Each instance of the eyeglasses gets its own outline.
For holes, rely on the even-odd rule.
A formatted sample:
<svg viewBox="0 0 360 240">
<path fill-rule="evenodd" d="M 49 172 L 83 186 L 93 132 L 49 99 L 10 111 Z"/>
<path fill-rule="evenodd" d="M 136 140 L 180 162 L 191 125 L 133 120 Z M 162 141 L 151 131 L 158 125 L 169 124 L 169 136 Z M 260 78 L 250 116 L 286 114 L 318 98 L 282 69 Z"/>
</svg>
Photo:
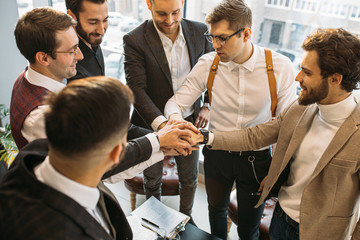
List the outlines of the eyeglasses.
<svg viewBox="0 0 360 240">
<path fill-rule="evenodd" d="M 245 30 L 245 28 L 241 28 L 241 29 L 234 33 L 229 36 L 225 37 L 218 36 L 214 36 L 208 33 L 205 33 L 204 35 L 209 42 L 211 43 L 215 40 L 217 44 L 220 44 L 222 46 L 225 44 L 227 40 L 231 38 L 233 36 L 240 33 L 244 30 Z"/>
<path fill-rule="evenodd" d="M 74 56 L 76 56 L 78 52 L 79 48 L 80 47 L 76 46 L 73 51 L 53 51 L 53 53 L 65 53 L 74 54 Z"/>
</svg>

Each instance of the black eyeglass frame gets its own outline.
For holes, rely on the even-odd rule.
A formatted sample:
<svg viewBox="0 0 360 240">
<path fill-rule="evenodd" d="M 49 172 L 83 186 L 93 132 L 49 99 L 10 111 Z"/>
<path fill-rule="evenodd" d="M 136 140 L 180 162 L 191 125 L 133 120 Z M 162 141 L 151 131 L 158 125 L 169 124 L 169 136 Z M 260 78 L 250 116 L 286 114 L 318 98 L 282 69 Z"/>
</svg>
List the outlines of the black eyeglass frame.
<svg viewBox="0 0 360 240">
<path fill-rule="evenodd" d="M 213 43 L 214 39 L 218 39 L 219 40 L 215 40 L 223 46 L 226 42 L 229 39 L 233 36 L 235 36 L 235 35 L 240 33 L 245 30 L 245 28 L 241 28 L 241 29 L 230 35 L 226 37 L 216 36 L 214 36 L 208 33 L 209 32 L 205 33 L 204 34 L 204 35 L 209 42 L 212 43 Z M 220 41 L 222 42 L 219 42 Z"/>
</svg>

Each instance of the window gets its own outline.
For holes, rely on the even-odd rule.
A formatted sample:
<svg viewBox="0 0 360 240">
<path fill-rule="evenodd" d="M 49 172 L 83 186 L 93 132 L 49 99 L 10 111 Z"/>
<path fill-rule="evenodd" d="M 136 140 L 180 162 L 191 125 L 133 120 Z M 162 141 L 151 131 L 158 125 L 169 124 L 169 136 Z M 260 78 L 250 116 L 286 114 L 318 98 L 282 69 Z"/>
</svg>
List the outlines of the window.
<svg viewBox="0 0 360 240">
<path fill-rule="evenodd" d="M 317 12 L 319 4 L 319 1 L 315 0 L 295 0 L 295 2 L 294 9 L 297 10 L 307 12 Z"/>
<path fill-rule="evenodd" d="M 350 18 L 350 19 L 355 20 L 360 20 L 360 6 L 353 6 L 351 11 Z"/>
<path fill-rule="evenodd" d="M 266 5 L 274 7 L 285 8 L 289 8 L 291 4 L 291 0 L 267 0 L 266 3 Z"/>
<path fill-rule="evenodd" d="M 279 44 L 280 36 L 282 25 L 278 23 L 273 23 L 272 26 L 270 39 L 270 43 L 277 44 Z"/>
<path fill-rule="evenodd" d="M 345 4 L 330 2 L 323 2 L 320 9 L 320 13 L 323 15 L 331 16 L 336 17 L 346 18 L 348 12 L 349 6 Z"/>
</svg>

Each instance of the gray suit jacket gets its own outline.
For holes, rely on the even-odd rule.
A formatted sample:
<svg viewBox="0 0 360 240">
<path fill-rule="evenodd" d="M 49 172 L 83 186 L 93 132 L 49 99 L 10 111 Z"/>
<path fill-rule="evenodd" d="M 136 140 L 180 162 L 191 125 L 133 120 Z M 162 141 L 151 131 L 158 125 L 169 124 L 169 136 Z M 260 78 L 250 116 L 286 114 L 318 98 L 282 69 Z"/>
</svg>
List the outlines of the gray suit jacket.
<svg viewBox="0 0 360 240">
<path fill-rule="evenodd" d="M 135 97 L 135 110 L 132 116 L 132 123 L 138 126 L 150 128 L 151 124 L 155 118 L 163 114 L 164 107 L 167 101 L 174 95 L 170 70 L 164 50 L 159 36 L 155 28 L 152 20 L 147 20 L 134 30 L 124 36 L 125 71 L 127 83 L 134 93 Z M 182 19 L 181 25 L 187 45 L 190 59 L 191 68 L 196 64 L 200 56 L 208 52 L 212 51 L 212 46 L 206 39 L 203 34 L 208 30 L 205 24 Z M 195 119 L 200 109 L 200 97 L 194 104 Z"/>
<path fill-rule="evenodd" d="M 300 239 L 340 239 L 347 239 L 351 233 L 353 239 L 360 239 L 360 225 L 357 221 L 360 190 L 359 180 L 360 176 L 360 133 L 359 129 L 360 119 L 360 103 L 351 115 L 345 121 L 339 129 L 322 156 L 313 174 L 309 183 L 304 189 L 300 209 Z M 296 101 L 275 120 L 252 128 L 231 132 L 216 132 L 212 148 L 217 149 L 237 151 L 256 149 L 277 142 L 276 148 L 263 191 L 257 206 L 264 202 L 270 192 L 281 180 L 280 185 L 287 179 L 286 172 L 295 152 L 302 141 L 318 109 L 317 105 L 301 106 Z M 356 226 L 353 232 L 353 226 L 356 222 Z"/>
</svg>

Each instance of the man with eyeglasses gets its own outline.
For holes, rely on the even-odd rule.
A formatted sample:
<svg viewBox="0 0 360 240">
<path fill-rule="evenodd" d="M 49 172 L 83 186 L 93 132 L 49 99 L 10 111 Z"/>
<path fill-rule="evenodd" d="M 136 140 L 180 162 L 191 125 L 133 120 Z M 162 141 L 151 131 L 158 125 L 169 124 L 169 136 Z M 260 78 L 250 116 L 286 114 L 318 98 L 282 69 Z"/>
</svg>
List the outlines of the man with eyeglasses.
<svg viewBox="0 0 360 240">
<path fill-rule="evenodd" d="M 212 87 L 211 96 L 210 130 L 225 131 L 233 131 L 266 122 L 272 120 L 271 105 L 271 97 L 266 64 L 264 48 L 254 45 L 250 39 L 251 35 L 252 12 L 242 0 L 223 0 L 206 15 L 206 22 L 209 26 L 209 32 L 206 36 L 216 51 L 202 56 L 199 61 L 187 77 L 184 84 L 165 106 L 165 115 L 171 119 L 182 119 L 183 112 L 206 90 L 209 72 L 216 54 L 220 59 Z M 211 233 L 223 239 L 227 238 L 227 211 L 230 195 L 234 182 L 236 183 L 238 207 L 238 234 L 241 239 L 259 239 L 259 226 L 265 204 L 258 208 L 254 208 L 260 197 L 256 194 L 262 180 L 267 174 L 271 160 L 271 153 L 268 146 L 254 151 L 239 152 L 217 151 L 207 148 L 203 150 L 204 157 L 205 183 L 208 199 Z M 281 55 L 271 51 L 276 85 L 277 101 L 276 116 L 296 98 L 295 72 L 289 59 Z M 208 132 L 204 130 L 205 141 L 209 140 Z"/>
<path fill-rule="evenodd" d="M 185 78 L 200 56 L 212 50 L 211 44 L 207 42 L 203 34 L 207 31 L 206 24 L 183 19 L 183 12 L 184 0 L 147 0 L 147 4 L 152 16 L 152 20 L 147 20 L 135 29 L 124 36 L 125 71 L 127 83 L 134 93 L 135 97 L 135 110 L 132 116 L 131 122 L 136 125 L 157 131 L 165 125 L 167 120 L 164 116 L 163 111 L 165 104 L 183 83 Z M 180 156 L 175 158 L 179 174 L 180 202 L 180 212 L 190 216 L 191 215 L 197 183 L 199 154 L 197 150 L 192 155 L 185 157 Z M 160 200 L 161 194 L 161 182 L 164 163 L 160 162 L 144 171 L 144 190 L 147 198 L 154 196 Z M 185 114 L 185 118 L 191 122 L 197 127 L 205 127 L 208 122 L 209 111 L 208 106 L 201 106 L 201 96 L 198 97 Z M 190 222 L 194 224 L 192 217 Z"/>
<path fill-rule="evenodd" d="M 20 74 L 14 85 L 12 93 L 10 109 L 10 122 L 14 139 L 19 149 L 26 145 L 27 143 L 39 138 L 45 138 L 44 114 L 48 108 L 48 105 L 44 105 L 43 101 L 48 92 L 58 92 L 65 87 L 64 79 L 72 77 L 76 74 L 76 63 L 83 58 L 82 52 L 78 48 L 79 41 L 73 28 L 77 23 L 70 17 L 49 8 L 39 8 L 26 13 L 22 18 L 18 20 L 14 33 L 17 45 L 19 50 L 29 63 L 24 72 Z"/>
<path fill-rule="evenodd" d="M 14 33 L 19 51 L 29 60 L 29 65 L 16 81 L 13 88 L 10 110 L 10 122 L 14 139 L 19 149 L 23 148 L 27 143 L 40 138 L 46 138 L 44 119 L 44 115 L 48 108 L 43 100 L 49 92 L 57 93 L 65 87 L 64 80 L 76 74 L 76 62 L 84 57 L 78 46 L 79 40 L 74 29 L 76 22 L 68 15 L 50 8 L 36 8 L 26 14 L 18 20 Z M 127 144 L 125 157 L 122 163 L 124 172 L 116 175 L 116 179 L 133 177 L 147 167 L 163 159 L 165 155 L 175 155 L 182 154 L 186 156 L 192 152 L 190 134 L 187 129 L 197 130 L 190 124 L 177 123 L 173 121 L 168 123 L 163 129 L 155 134 L 146 132 L 133 126 L 128 131 L 132 134 L 138 134 L 137 138 Z"/>
</svg>

